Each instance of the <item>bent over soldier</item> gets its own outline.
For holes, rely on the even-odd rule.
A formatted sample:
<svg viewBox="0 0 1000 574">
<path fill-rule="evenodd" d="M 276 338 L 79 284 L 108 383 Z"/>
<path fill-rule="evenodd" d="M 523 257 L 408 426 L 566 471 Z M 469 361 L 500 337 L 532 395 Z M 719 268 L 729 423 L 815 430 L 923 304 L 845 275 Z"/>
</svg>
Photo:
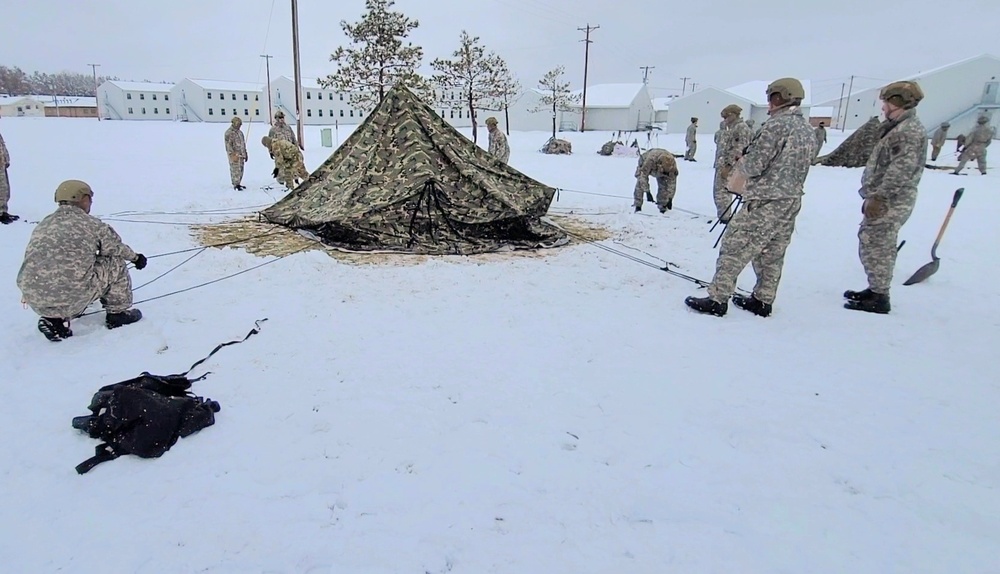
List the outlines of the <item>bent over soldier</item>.
<svg viewBox="0 0 1000 574">
<path fill-rule="evenodd" d="M 71 336 L 70 320 L 81 315 L 92 302 L 99 299 L 107 313 L 105 320 L 107 328 L 112 329 L 139 321 L 142 315 L 139 309 L 132 308 L 133 294 L 126 263 L 131 262 L 140 270 L 146 266 L 146 257 L 133 251 L 110 226 L 89 214 L 92 205 L 93 191 L 86 182 L 68 179 L 56 188 L 55 200 L 59 205 L 56 211 L 43 219 L 32 232 L 17 279 L 25 303 L 39 315 L 38 330 L 51 341 L 59 341 Z"/>
<path fill-rule="evenodd" d="M 848 309 L 884 314 L 890 311 L 889 291 L 897 253 L 896 243 L 900 229 L 910 217 L 917 198 L 918 186 L 924 170 L 927 156 L 926 131 L 916 114 L 915 108 L 925 95 L 915 82 L 902 81 L 891 83 L 883 88 L 880 94 L 886 119 L 881 128 L 880 138 L 870 156 L 862 176 L 860 194 L 863 199 L 862 208 L 863 217 L 859 230 L 859 256 L 868 278 L 868 288 L 861 291 L 845 291 L 844 296 L 848 301 L 844 306 Z"/>
<path fill-rule="evenodd" d="M 975 159 L 979 170 L 982 175 L 986 175 L 987 171 L 987 149 L 995 136 L 995 128 L 989 125 L 989 117 L 985 116 L 980 116 L 977 120 L 977 125 L 969 134 L 965 139 L 965 144 L 959 157 L 959 163 L 953 174 L 959 174 L 969 160 Z"/>
<path fill-rule="evenodd" d="M 274 158 L 276 167 L 273 174 L 279 182 L 290 189 L 294 189 L 300 181 L 305 179 L 309 175 L 304 165 L 303 158 L 301 151 L 297 146 L 286 140 L 280 139 L 273 140 L 266 135 L 262 139 L 262 144 L 266 147 Z"/>
<path fill-rule="evenodd" d="M 650 196 L 649 177 L 655 177 L 657 182 L 657 195 L 655 200 L 660 212 L 664 213 L 672 208 L 672 201 L 676 192 L 676 183 L 679 172 L 675 158 L 670 152 L 658 148 L 654 148 L 640 155 L 635 173 L 636 181 L 634 192 L 634 204 L 635 212 L 641 211 L 644 195 Z"/>
<path fill-rule="evenodd" d="M 241 183 L 244 171 L 244 165 L 248 158 L 245 141 L 244 137 L 241 130 L 242 120 L 238 116 L 234 116 L 231 121 L 231 127 L 226 130 L 224 140 L 229 163 L 231 178 L 231 182 L 235 190 L 242 190 L 246 188 Z"/>
<path fill-rule="evenodd" d="M 730 295 L 735 305 L 761 317 L 769 317 L 781 275 L 785 253 L 793 234 L 795 221 L 800 210 L 805 180 L 814 155 L 816 142 L 812 128 L 799 107 L 805 95 L 801 82 L 793 78 L 784 78 L 772 82 L 767 89 L 769 119 L 765 121 L 736 165 L 727 183 L 728 190 L 742 195 L 747 207 L 734 214 L 724 233 L 716 265 L 716 271 L 705 298 L 688 297 L 684 302 L 695 311 L 721 316 L 726 314 Z M 734 293 L 739 274 L 751 261 L 757 278 L 753 293 L 748 297 Z"/>
</svg>

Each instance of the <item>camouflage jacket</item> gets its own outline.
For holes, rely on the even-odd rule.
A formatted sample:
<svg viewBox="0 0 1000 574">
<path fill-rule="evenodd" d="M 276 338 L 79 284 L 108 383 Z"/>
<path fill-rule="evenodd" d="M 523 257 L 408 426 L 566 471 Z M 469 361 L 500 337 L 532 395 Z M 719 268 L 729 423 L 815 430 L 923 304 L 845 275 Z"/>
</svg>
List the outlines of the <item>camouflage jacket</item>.
<svg viewBox="0 0 1000 574">
<path fill-rule="evenodd" d="M 136 253 L 124 243 L 112 227 L 72 205 L 60 205 L 55 212 L 44 218 L 32 232 L 16 282 L 25 300 L 33 307 L 55 308 L 64 309 L 63 317 L 70 317 L 83 311 L 101 292 L 94 269 L 98 257 L 121 259 L 122 263 L 136 260 Z"/>
<path fill-rule="evenodd" d="M 506 136 L 499 128 L 497 128 L 490 132 L 489 133 L 489 153 L 495 156 L 502 161 L 506 163 L 509 158 L 510 151 Z"/>
<path fill-rule="evenodd" d="M 654 148 L 640 155 L 635 173 L 635 178 L 647 178 L 652 175 L 654 177 L 664 177 L 670 175 L 676 175 L 679 173 L 674 156 L 670 152 L 658 148 Z M 668 165 L 664 171 L 664 164 Z"/>
<path fill-rule="evenodd" d="M 302 153 L 298 146 L 286 140 L 280 139 L 272 140 L 271 152 L 274 156 L 276 162 L 284 163 L 289 165 L 293 165 L 297 162 L 302 162 L 303 158 Z"/>
<path fill-rule="evenodd" d="M 244 137 L 241 130 L 232 125 L 225 133 L 224 139 L 227 153 L 230 157 L 234 155 L 245 161 L 247 160 L 247 152 Z"/>
<path fill-rule="evenodd" d="M 745 200 L 763 200 L 792 199 L 804 194 L 804 184 L 816 150 L 816 142 L 812 127 L 804 117 L 800 108 L 795 106 L 775 111 L 752 138 L 745 154 L 735 166 L 748 179 L 743 195 Z"/>
<path fill-rule="evenodd" d="M 975 146 L 979 148 L 985 148 L 990 145 L 995 135 L 995 128 L 988 124 L 980 124 L 975 127 L 968 135 L 966 139 L 966 146 L 968 147 Z"/>
<path fill-rule="evenodd" d="M 925 168 L 927 152 L 926 131 L 916 114 L 915 110 L 907 110 L 897 119 L 884 122 L 881 128 L 881 137 L 870 155 L 862 177 L 861 197 L 885 200 L 891 207 L 896 206 L 912 207 L 916 200 L 918 185 Z"/>
<path fill-rule="evenodd" d="M 686 130 L 686 134 L 685 141 L 686 145 L 690 145 L 696 142 L 697 126 L 694 124 L 690 124 Z"/>
<path fill-rule="evenodd" d="M 10 159 L 9 153 L 4 141 L 2 135 L 0 135 L 0 167 L 4 168 L 9 167 Z"/>
<path fill-rule="evenodd" d="M 284 120 L 276 120 L 274 124 L 269 131 L 269 137 L 273 140 L 279 139 L 294 143 L 297 147 L 298 143 L 294 132 Z"/>
<path fill-rule="evenodd" d="M 931 144 L 934 146 L 940 147 L 944 145 L 946 141 L 948 129 L 943 127 L 939 127 L 934 133 L 931 140 Z"/>
<path fill-rule="evenodd" d="M 719 147 L 721 151 L 717 155 L 715 168 L 727 168 L 731 169 L 737 162 L 740 156 L 752 139 L 752 133 L 749 127 L 741 120 L 737 119 L 721 133 Z"/>
</svg>

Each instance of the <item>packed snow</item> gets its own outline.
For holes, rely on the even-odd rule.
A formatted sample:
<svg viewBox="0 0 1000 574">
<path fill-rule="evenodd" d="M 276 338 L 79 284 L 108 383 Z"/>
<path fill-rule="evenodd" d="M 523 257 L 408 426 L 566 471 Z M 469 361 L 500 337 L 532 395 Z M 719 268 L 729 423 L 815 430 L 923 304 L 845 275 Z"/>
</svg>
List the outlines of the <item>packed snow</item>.
<svg viewBox="0 0 1000 574">
<path fill-rule="evenodd" d="M 926 171 L 915 213 L 903 230 L 889 316 L 844 311 L 842 291 L 866 286 L 857 251 L 860 170 L 813 167 L 772 317 L 761 319 L 732 306 L 726 318 L 697 315 L 683 305 L 684 296 L 705 294 L 696 285 L 584 243 L 536 255 L 385 259 L 355 265 L 312 250 L 221 282 L 139 305 L 145 317 L 137 324 L 109 332 L 100 313 L 73 321 L 74 337 L 52 344 L 35 329 L 36 315 L 21 306 L 15 279 L 33 224 L 55 209 L 52 192 L 62 179 L 85 179 L 95 190 L 93 214 L 104 217 L 137 252 L 153 255 L 197 246 L 188 226 L 252 212 L 278 200 L 259 124 L 251 124 L 245 192 L 231 190 L 222 139 L 226 125 L 4 117 L 0 127 L 11 153 L 12 211 L 23 220 L 1 228 L 3 399 L 0 408 L 3 529 L 0 552 L 4 572 L 566 573 L 980 573 L 1000 571 L 1000 391 L 992 361 L 998 342 L 997 177 Z M 635 159 L 596 155 L 609 133 L 563 133 L 575 148 L 572 157 L 539 154 L 546 132 L 512 132 L 512 166 L 561 190 L 551 210 L 609 227 L 614 236 L 601 244 L 708 281 L 713 273 L 712 135 L 701 136 L 697 163 L 681 162 L 675 211 L 630 213 Z M 265 316 L 260 335 L 222 350 L 191 374 L 213 373 L 193 390 L 222 404 L 215 425 L 180 441 L 160 459 L 118 458 L 80 477 L 73 469 L 97 444 L 69 426 L 100 386 L 149 373 L 181 373 L 219 343 L 240 338 Z M 211 249 L 135 293 L 137 301 L 176 291 L 269 261 L 237 249 Z M 926 282 L 904 288 L 902 281 L 930 259 L 931 244 L 958 186 L 967 189 L 940 247 L 941 270 Z M 131 276 L 137 287 L 181 262 L 188 254 L 157 258 Z M 307 128 L 306 167 L 315 169 L 333 150 L 320 146 L 319 128 Z M 683 153 L 683 135 L 654 133 L 648 144 Z M 846 135 L 831 130 L 827 153 Z M 740 287 L 754 284 L 748 268 Z"/>
</svg>

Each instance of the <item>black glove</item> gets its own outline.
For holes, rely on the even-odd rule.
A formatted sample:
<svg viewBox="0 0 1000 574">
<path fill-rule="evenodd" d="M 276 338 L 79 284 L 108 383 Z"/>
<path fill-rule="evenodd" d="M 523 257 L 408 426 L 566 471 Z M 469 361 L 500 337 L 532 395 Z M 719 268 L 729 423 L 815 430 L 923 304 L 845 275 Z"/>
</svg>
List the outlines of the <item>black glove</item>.
<svg viewBox="0 0 1000 574">
<path fill-rule="evenodd" d="M 273 161 L 274 157 L 273 153 L 271 153 L 269 154 L 271 159 L 272 159 Z"/>
<path fill-rule="evenodd" d="M 145 268 L 147 264 L 147 259 L 144 255 L 140 253 L 141 254 L 137 254 L 135 261 L 133 262 L 137 270 L 141 270 Z"/>
<path fill-rule="evenodd" d="M 278 168 L 274 168 L 273 172 L 272 173 L 272 177 L 275 178 L 278 176 L 279 170 Z"/>
</svg>

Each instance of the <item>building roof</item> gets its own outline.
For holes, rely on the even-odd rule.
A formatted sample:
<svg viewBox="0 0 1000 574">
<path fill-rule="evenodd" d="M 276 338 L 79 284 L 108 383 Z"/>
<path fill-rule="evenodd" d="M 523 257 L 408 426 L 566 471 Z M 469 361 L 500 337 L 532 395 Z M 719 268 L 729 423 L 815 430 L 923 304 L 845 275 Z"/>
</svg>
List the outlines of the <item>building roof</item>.
<svg viewBox="0 0 1000 574">
<path fill-rule="evenodd" d="M 749 101 L 756 105 L 767 106 L 767 99 L 765 93 L 770 82 L 757 80 L 759 81 L 752 81 L 728 88 L 725 91 Z M 800 80 L 806 93 L 802 103 L 803 106 L 810 106 L 812 94 L 811 82 L 808 80 Z"/>
<path fill-rule="evenodd" d="M 41 103 L 41 100 L 39 100 L 34 96 L 29 95 L 13 96 L 8 96 L 4 95 L 0 97 L 0 105 L 10 105 L 15 104 L 23 100 L 29 100 Z"/>
<path fill-rule="evenodd" d="M 303 77 L 301 85 L 303 89 L 318 90 L 323 90 L 332 89 L 323 87 L 318 83 L 319 78 L 313 77 Z M 294 84 L 294 78 L 283 75 L 272 80 L 272 84 L 276 81 L 281 80 L 285 80 Z"/>
<path fill-rule="evenodd" d="M 957 67 L 979 59 L 991 59 L 1000 62 L 1000 58 L 988 53 L 984 53 L 979 55 L 967 58 L 941 66 L 924 71 L 918 73 L 901 79 L 904 80 L 916 80 L 924 76 Z"/>
<path fill-rule="evenodd" d="M 833 117 L 834 113 L 834 107 L 830 106 L 812 106 L 810 109 L 810 117 L 826 118 Z"/>
<path fill-rule="evenodd" d="M 140 82 L 130 82 L 115 80 L 109 80 L 105 83 L 109 83 L 123 90 L 128 91 L 157 92 L 168 93 L 174 84 L 164 83 Z"/>
<path fill-rule="evenodd" d="M 630 106 L 638 94 L 646 86 L 640 83 L 622 84 L 598 84 L 587 87 L 587 108 L 626 108 Z M 573 91 L 572 94 L 582 96 L 582 89 Z M 572 105 L 578 107 L 582 105 L 582 100 Z"/>
<path fill-rule="evenodd" d="M 264 84 L 231 81 L 206 79 L 184 78 L 187 80 L 207 90 L 223 90 L 228 91 L 257 92 L 262 91 Z"/>
</svg>

